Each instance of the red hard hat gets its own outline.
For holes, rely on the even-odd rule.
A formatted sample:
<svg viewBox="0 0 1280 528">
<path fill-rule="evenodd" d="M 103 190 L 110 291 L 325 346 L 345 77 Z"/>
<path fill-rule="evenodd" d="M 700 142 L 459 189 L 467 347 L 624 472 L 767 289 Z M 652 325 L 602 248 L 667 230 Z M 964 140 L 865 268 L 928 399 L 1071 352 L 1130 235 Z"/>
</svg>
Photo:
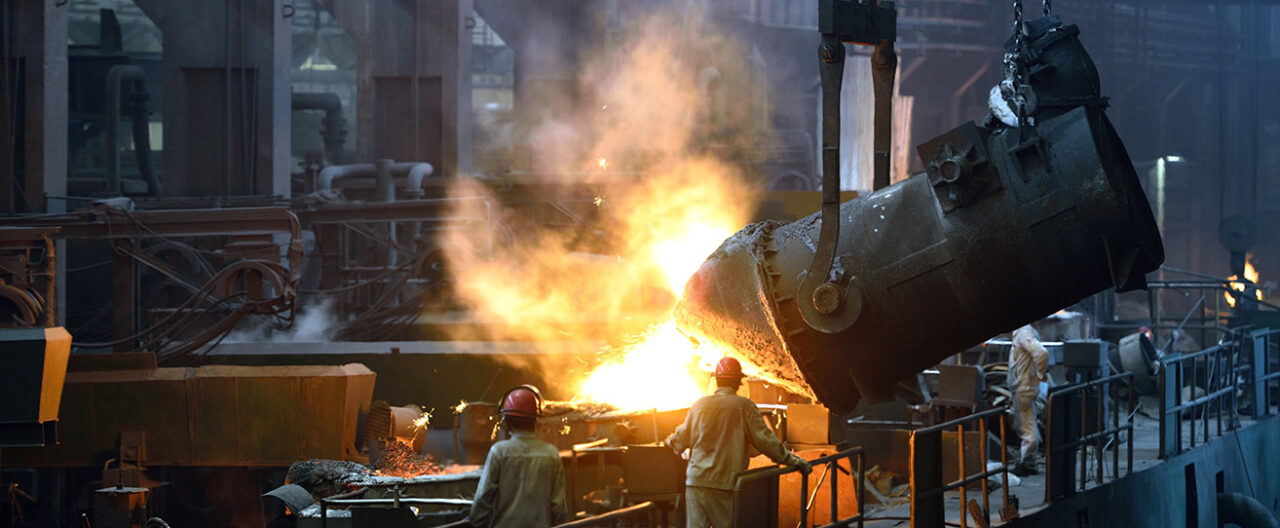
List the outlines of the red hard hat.
<svg viewBox="0 0 1280 528">
<path fill-rule="evenodd" d="M 720 359 L 716 364 L 713 376 L 716 378 L 743 378 L 744 376 L 741 365 L 735 358 L 726 356 Z"/>
<path fill-rule="evenodd" d="M 537 417 L 541 415 L 541 396 L 535 387 L 527 385 L 521 385 L 508 391 L 503 399 L 500 412 L 508 416 L 531 417 Z"/>
</svg>

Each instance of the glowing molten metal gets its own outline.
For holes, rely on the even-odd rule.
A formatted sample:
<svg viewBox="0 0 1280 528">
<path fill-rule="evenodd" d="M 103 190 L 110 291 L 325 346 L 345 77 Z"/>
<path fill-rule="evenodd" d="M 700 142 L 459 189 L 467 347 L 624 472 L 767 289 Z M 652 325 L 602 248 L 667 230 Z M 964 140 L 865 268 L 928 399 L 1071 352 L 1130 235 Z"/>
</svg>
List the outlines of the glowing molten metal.
<svg viewBox="0 0 1280 528">
<path fill-rule="evenodd" d="M 652 329 L 640 342 L 625 349 L 618 360 L 607 363 L 590 374 L 580 389 L 582 399 L 609 404 L 624 410 L 658 409 L 663 410 L 680 408 L 688 405 L 703 394 L 697 381 L 690 373 L 691 368 L 696 367 L 697 351 L 686 337 L 678 332 L 673 322 L 669 320 Z"/>
<path fill-rule="evenodd" d="M 1235 292 L 1229 291 L 1224 292 L 1224 298 L 1231 307 L 1235 306 L 1237 296 L 1246 291 L 1246 284 L 1242 282 L 1233 282 L 1228 285 Z M 1243 280 L 1256 285 L 1259 279 L 1259 275 L 1252 262 L 1251 255 L 1247 255 L 1246 260 Z M 1254 293 L 1256 300 L 1263 300 L 1263 293 L 1261 289 L 1254 288 Z M 1241 281 L 1240 277 L 1233 275 L 1227 279 L 1233 281 Z"/>
<path fill-rule="evenodd" d="M 667 290 L 678 301 L 685 284 L 709 254 L 746 222 L 741 208 L 721 203 L 729 193 L 720 193 L 715 184 L 706 183 L 648 195 L 652 202 L 635 207 L 629 220 L 637 259 L 659 271 L 665 284 L 656 285 Z M 616 356 L 589 374 L 579 390 L 576 399 L 609 404 L 625 411 L 653 409 L 665 410 L 685 407 L 705 393 L 696 374 L 702 356 L 717 360 L 724 352 L 706 347 L 696 348 L 691 341 L 677 330 L 673 321 L 668 317 L 619 351 Z"/>
</svg>

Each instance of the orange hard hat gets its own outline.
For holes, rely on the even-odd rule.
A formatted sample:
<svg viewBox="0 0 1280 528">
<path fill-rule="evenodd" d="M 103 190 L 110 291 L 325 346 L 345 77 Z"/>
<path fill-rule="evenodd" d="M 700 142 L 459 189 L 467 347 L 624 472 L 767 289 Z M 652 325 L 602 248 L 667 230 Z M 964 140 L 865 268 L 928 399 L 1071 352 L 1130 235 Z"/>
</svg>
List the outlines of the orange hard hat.
<svg viewBox="0 0 1280 528">
<path fill-rule="evenodd" d="M 531 385 L 521 385 L 511 389 L 504 395 L 500 411 L 503 415 L 523 417 L 537 417 L 541 415 L 542 398 L 539 391 Z"/>
<path fill-rule="evenodd" d="M 720 359 L 716 364 L 713 376 L 716 378 L 743 378 L 744 376 L 740 362 L 734 358 L 726 356 Z"/>
</svg>

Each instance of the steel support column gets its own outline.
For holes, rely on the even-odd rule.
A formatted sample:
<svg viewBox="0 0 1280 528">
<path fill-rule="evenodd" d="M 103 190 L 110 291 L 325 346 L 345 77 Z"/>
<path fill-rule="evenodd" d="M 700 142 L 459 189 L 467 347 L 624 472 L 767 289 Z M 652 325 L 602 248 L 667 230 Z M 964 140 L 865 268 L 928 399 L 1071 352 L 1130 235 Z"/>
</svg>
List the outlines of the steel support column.
<svg viewBox="0 0 1280 528">
<path fill-rule="evenodd" d="M 137 0 L 137 4 L 163 32 L 163 67 L 164 169 L 166 193 L 177 196 L 290 195 L 291 98 L 290 93 L 292 28 L 285 1 L 266 0 L 175 1 L 171 0 Z"/>
<path fill-rule="evenodd" d="M 118 342 L 113 347 L 116 352 L 124 352 L 134 349 L 132 340 L 126 338 L 135 334 L 136 328 L 137 289 L 135 287 L 137 275 L 137 264 L 131 253 L 134 247 L 134 241 L 126 238 L 117 238 L 112 240 L 113 251 L 112 260 L 112 339 Z"/>
<path fill-rule="evenodd" d="M 381 158 L 429 162 L 442 171 L 438 174 L 451 177 L 470 171 L 471 131 L 471 48 L 472 0 L 398 0 L 372 5 L 364 0 L 318 0 L 355 42 L 358 49 L 357 84 L 357 160 L 371 160 Z"/>
<path fill-rule="evenodd" d="M 14 1 L 0 4 L 0 35 L 9 54 L 0 59 L 5 74 L 0 77 L 0 123 L 5 123 L 0 132 L 0 212 L 19 213 L 62 212 L 66 210 L 66 201 L 49 197 L 66 195 L 67 183 L 68 97 L 67 27 L 68 2 Z M 55 303 L 57 324 L 65 323 L 65 259 L 58 259 L 55 272 L 57 279 Z M 65 243 L 56 241 L 55 252 L 65 255 Z"/>
<path fill-rule="evenodd" d="M 0 211 L 17 213 L 58 212 L 66 209 L 63 200 L 46 201 L 48 195 L 66 195 L 67 103 L 67 3 L 43 2 L 6 2 L 0 6 L 1 36 L 5 39 L 4 46 L 10 53 L 3 57 L 4 74 L 0 78 L 0 123 L 7 125 L 0 128 L 0 181 Z"/>
<path fill-rule="evenodd" d="M 945 517 L 944 496 L 941 490 L 943 486 L 942 451 L 942 430 L 926 432 L 913 432 L 910 437 L 909 450 L 910 519 L 911 527 L 943 527 Z"/>
</svg>

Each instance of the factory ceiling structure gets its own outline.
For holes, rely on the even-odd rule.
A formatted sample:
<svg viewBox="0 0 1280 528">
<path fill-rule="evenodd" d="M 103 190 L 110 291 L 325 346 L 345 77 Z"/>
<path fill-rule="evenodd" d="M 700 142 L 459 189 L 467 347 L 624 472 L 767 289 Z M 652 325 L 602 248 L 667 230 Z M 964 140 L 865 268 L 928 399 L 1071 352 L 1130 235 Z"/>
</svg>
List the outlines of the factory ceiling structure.
<svg viewBox="0 0 1280 528">
<path fill-rule="evenodd" d="M 1280 94 L 1280 11 L 1260 0 L 893 0 L 0 0 L 0 477 L 0 524 L 56 527 L 503 526 L 514 514 L 550 510 L 546 526 L 1177 526 L 1280 526 L 1280 301 Z M 552 503 L 489 507 L 513 499 L 500 474 L 515 445 L 542 446 L 551 483 L 524 476 L 519 495 Z M 732 394 L 743 414 L 699 437 L 700 421 Z M 703 470 L 742 454 L 711 495 Z M 725 517 L 704 523 L 701 503 L 714 495 Z"/>
</svg>

